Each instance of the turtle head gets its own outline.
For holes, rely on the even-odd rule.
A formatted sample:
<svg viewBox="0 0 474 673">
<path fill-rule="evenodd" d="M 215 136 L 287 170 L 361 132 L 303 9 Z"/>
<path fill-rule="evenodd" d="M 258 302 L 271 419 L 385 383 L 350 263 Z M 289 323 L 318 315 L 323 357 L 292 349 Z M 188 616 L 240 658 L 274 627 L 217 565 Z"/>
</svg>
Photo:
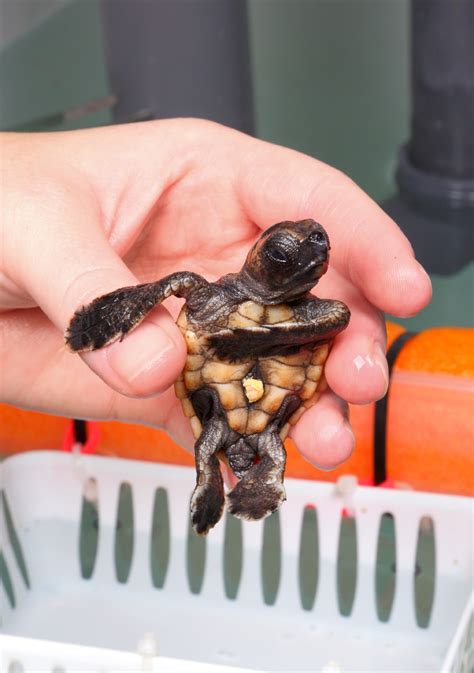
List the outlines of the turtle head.
<svg viewBox="0 0 474 673">
<path fill-rule="evenodd" d="M 239 275 L 241 280 L 264 302 L 277 303 L 296 299 L 306 294 L 326 271 L 328 266 L 330 245 L 328 237 L 322 226 L 313 220 L 308 219 L 295 222 L 287 221 L 276 224 L 265 231 L 252 248 Z"/>
</svg>

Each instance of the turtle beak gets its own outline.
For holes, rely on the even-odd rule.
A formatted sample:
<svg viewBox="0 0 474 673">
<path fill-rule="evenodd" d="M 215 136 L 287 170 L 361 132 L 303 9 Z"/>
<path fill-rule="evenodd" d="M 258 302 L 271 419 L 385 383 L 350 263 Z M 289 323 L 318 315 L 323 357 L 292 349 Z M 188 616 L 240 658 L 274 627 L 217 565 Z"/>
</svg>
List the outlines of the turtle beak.
<svg viewBox="0 0 474 673">
<path fill-rule="evenodd" d="M 317 264 L 328 264 L 329 260 L 329 254 L 330 246 L 328 241 L 325 237 L 323 240 L 312 243 L 312 250 L 315 260 Z"/>
<path fill-rule="evenodd" d="M 319 279 L 327 270 L 329 262 L 329 252 L 330 248 L 329 243 L 326 237 L 314 240 L 310 235 L 302 244 L 301 255 L 299 265 L 302 270 L 302 274 L 310 276 Z"/>
<path fill-rule="evenodd" d="M 312 260 L 308 266 L 304 269 L 304 274 L 312 277 L 316 281 L 323 275 L 327 272 L 329 264 L 329 255 L 326 255 L 326 258 L 322 259 L 318 259 Z"/>
</svg>

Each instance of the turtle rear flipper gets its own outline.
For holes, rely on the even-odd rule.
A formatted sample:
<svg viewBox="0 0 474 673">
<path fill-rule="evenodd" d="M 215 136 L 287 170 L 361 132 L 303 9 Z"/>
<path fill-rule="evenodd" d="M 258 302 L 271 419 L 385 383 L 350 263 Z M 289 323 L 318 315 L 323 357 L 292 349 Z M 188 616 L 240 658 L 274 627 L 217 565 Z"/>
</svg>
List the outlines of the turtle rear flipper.
<svg viewBox="0 0 474 673">
<path fill-rule="evenodd" d="M 286 499 L 285 489 L 283 483 L 286 460 L 286 451 L 279 433 L 282 427 L 301 404 L 300 398 L 296 395 L 288 395 L 284 400 L 270 423 L 263 432 L 253 436 L 256 441 L 256 451 L 260 461 L 252 466 L 227 496 L 228 508 L 230 513 L 239 518 L 249 520 L 259 520 L 275 512 Z"/>
<path fill-rule="evenodd" d="M 72 351 L 79 352 L 99 349 L 116 341 L 123 339 L 125 335 L 139 325 L 149 312 L 158 304 L 170 296 L 186 297 L 199 287 L 208 284 L 206 280 L 199 275 L 189 272 L 178 272 L 168 276 L 157 282 L 122 288 L 97 298 L 89 304 L 76 311 L 70 323 L 65 336 L 66 343 Z"/>
<path fill-rule="evenodd" d="M 286 453 L 283 443 L 275 430 L 263 433 L 259 441 L 260 462 L 250 468 L 234 488 L 227 496 L 228 509 L 230 513 L 239 518 L 247 520 L 259 520 L 275 512 L 286 498 L 285 489 L 283 483 L 283 478 L 286 460 Z"/>
<path fill-rule="evenodd" d="M 221 448 L 225 440 L 225 436 L 228 431 L 227 425 L 224 419 L 214 415 L 206 424 L 195 445 L 196 481 L 196 485 L 191 500 L 190 508 L 191 512 L 191 520 L 194 530 L 201 535 L 205 535 L 221 518 L 225 501 L 223 481 L 219 461 L 216 454 Z"/>
<path fill-rule="evenodd" d="M 238 436 L 230 430 L 217 392 L 209 386 L 205 386 L 193 392 L 191 398 L 193 407 L 196 414 L 203 427 L 202 431 L 195 445 L 196 485 L 191 500 L 191 520 L 194 530 L 201 535 L 206 535 L 211 528 L 220 520 L 224 507 L 225 500 L 223 480 L 217 455 L 229 442 L 234 443 Z"/>
</svg>

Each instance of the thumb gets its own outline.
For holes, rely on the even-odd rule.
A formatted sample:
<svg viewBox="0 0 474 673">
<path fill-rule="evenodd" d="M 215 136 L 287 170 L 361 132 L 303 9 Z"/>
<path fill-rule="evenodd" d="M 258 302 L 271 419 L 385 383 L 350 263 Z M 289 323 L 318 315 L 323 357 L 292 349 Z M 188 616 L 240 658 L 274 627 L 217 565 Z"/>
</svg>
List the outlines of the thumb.
<svg viewBox="0 0 474 673">
<path fill-rule="evenodd" d="M 121 287 L 138 284 L 138 280 L 111 246 L 101 225 L 101 212 L 98 202 L 83 190 L 69 190 L 69 194 L 56 195 L 45 204 L 31 203 L 21 207 L 20 217 L 16 217 L 15 227 L 7 228 L 5 256 L 7 274 L 33 298 L 38 305 L 63 334 L 75 311 L 99 296 Z M 81 356 L 93 371 L 118 392 L 133 396 L 149 396 L 165 390 L 176 378 L 184 363 L 185 351 L 184 341 L 170 314 L 163 307 L 159 307 L 122 343 L 117 342 L 99 351 L 86 353 Z M 71 359 L 78 356 L 71 353 Z"/>
</svg>

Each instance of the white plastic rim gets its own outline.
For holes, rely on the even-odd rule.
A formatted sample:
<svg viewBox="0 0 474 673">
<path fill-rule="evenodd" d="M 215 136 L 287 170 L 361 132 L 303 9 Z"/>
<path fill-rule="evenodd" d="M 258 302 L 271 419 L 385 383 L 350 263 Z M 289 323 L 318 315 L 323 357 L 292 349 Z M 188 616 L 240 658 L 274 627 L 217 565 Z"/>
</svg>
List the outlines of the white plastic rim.
<svg viewBox="0 0 474 673">
<path fill-rule="evenodd" d="M 87 647 L 34 639 L 0 635 L 0 670 L 4 673 L 111 673 L 116 672 L 135 673 L 260 673 L 252 670 L 233 667 L 173 659 L 165 657 L 106 649 Z"/>
</svg>

